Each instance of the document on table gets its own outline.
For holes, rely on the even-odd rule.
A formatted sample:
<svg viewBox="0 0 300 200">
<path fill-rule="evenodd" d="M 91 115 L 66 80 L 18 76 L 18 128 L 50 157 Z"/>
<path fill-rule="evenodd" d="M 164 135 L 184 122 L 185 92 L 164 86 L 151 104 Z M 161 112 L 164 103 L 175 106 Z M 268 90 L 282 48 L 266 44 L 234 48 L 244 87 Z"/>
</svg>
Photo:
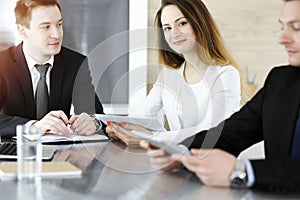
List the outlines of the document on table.
<svg viewBox="0 0 300 200">
<path fill-rule="evenodd" d="M 46 177 L 51 178 L 77 178 L 81 177 L 81 171 L 82 170 L 68 162 L 43 162 L 42 164 L 42 168 L 41 177 L 46 178 Z M 16 179 L 17 177 L 17 163 L 15 162 L 9 162 L 7 163 L 0 163 L 0 179 L 3 180 L 7 180 Z"/>
<path fill-rule="evenodd" d="M 95 115 L 98 120 L 100 120 L 106 124 L 107 124 L 107 121 L 115 122 L 118 123 L 125 122 L 134 124 L 142 126 L 149 129 L 153 131 L 165 131 L 165 129 L 163 125 L 161 124 L 157 118 L 141 117 L 124 116 L 116 115 L 111 115 L 97 114 Z"/>
<path fill-rule="evenodd" d="M 52 133 L 45 133 L 41 138 L 41 142 L 44 143 L 49 143 L 68 142 L 72 143 L 81 142 L 103 142 L 108 141 L 108 140 L 107 136 L 98 134 L 89 135 L 89 136 L 73 134 L 65 135 L 59 135 Z M 34 138 L 29 135 L 24 136 L 29 140 L 33 140 Z"/>
</svg>

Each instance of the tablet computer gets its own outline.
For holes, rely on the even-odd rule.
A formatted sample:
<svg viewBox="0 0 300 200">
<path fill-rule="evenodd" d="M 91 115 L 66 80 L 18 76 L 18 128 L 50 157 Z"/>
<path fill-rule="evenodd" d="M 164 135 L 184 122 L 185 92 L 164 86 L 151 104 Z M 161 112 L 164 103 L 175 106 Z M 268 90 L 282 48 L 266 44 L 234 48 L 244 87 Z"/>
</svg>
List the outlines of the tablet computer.
<svg viewBox="0 0 300 200">
<path fill-rule="evenodd" d="M 145 127 L 146 128 L 153 131 L 165 131 L 165 129 L 163 125 L 161 124 L 157 118 L 143 117 L 122 116 L 120 115 L 111 115 L 97 114 L 95 115 L 98 120 L 100 120 L 106 124 L 107 124 L 107 121 L 115 122 L 118 123 L 125 122 L 134 124 Z"/>
</svg>

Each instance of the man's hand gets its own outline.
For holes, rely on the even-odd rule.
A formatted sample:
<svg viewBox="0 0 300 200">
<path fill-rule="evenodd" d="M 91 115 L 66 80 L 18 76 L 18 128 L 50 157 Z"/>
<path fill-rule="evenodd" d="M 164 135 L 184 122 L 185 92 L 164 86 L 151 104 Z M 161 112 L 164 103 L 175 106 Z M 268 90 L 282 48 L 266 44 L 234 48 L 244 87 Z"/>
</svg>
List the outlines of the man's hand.
<svg viewBox="0 0 300 200">
<path fill-rule="evenodd" d="M 191 152 L 192 155 L 183 155 L 173 154 L 172 157 L 175 160 L 179 161 L 186 167 L 191 171 L 195 173 L 205 185 L 210 186 L 227 187 L 231 186 L 230 185 L 229 177 L 234 168 L 236 161 L 236 157 L 222 150 L 216 149 L 209 150 L 199 149 L 192 149 Z"/>
<path fill-rule="evenodd" d="M 147 153 L 148 156 L 153 167 L 160 170 L 167 171 L 177 168 L 181 166 L 181 163 L 175 160 L 168 154 L 162 149 L 158 149 L 152 146 L 151 145 L 151 144 L 144 140 L 143 139 L 140 143 L 140 146 L 148 150 Z"/>
<path fill-rule="evenodd" d="M 68 123 L 68 119 L 64 112 L 60 110 L 58 111 L 51 111 L 40 120 L 34 123 L 36 125 L 39 127 L 40 127 L 42 134 L 45 134 L 47 132 L 52 132 L 59 135 L 68 135 L 69 133 L 69 131 L 66 125 Z"/>
<path fill-rule="evenodd" d="M 70 123 L 72 124 L 70 128 L 77 134 L 80 135 L 92 135 L 96 130 L 96 126 L 92 118 L 89 114 L 85 113 L 81 113 L 80 115 L 73 115 L 70 119 Z"/>
</svg>

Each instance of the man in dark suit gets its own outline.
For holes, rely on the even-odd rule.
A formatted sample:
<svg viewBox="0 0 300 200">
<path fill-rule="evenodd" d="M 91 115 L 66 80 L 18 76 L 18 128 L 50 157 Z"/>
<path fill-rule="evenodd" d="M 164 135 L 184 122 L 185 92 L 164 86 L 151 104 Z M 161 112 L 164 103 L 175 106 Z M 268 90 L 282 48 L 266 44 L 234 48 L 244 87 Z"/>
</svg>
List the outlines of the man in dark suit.
<svg viewBox="0 0 300 200">
<path fill-rule="evenodd" d="M 103 109 L 93 87 L 86 57 L 69 49 L 62 47 L 62 42 L 63 34 L 61 9 L 57 0 L 18 0 L 15 9 L 16 22 L 19 33 L 23 40 L 17 47 L 11 47 L 0 53 L 0 135 L 14 135 L 16 125 L 21 124 L 25 124 L 29 126 L 35 124 L 41 127 L 42 132 L 52 131 L 58 134 L 63 134 L 67 135 L 69 131 L 66 125 L 69 121 L 72 124 L 71 129 L 82 135 L 89 135 L 94 133 L 101 125 L 91 113 L 103 113 Z M 45 97 L 48 103 L 42 106 L 42 113 L 40 117 L 37 111 L 37 94 L 39 82 L 44 77 L 43 87 L 46 92 Z M 37 64 L 46 66 L 45 75 L 40 74 Z M 72 103 L 73 105 L 75 114 L 69 120 Z"/>
<path fill-rule="evenodd" d="M 182 164 L 188 169 L 196 174 L 206 186 L 215 186 L 241 188 L 247 187 L 262 188 L 272 190 L 300 190 L 300 159 L 299 155 L 300 149 L 300 122 L 299 118 L 300 92 L 300 0 L 285 0 L 279 20 L 282 27 L 282 33 L 278 42 L 285 47 L 288 54 L 290 65 L 274 68 L 269 74 L 262 89 L 238 112 L 234 114 L 228 119 L 216 127 L 209 130 L 198 133 L 194 138 L 189 138 L 192 142 L 190 146 L 191 149 L 190 154 L 168 156 L 162 149 L 156 150 L 146 141 L 141 141 L 141 146 L 149 149 L 148 153 L 151 158 L 152 165 L 157 168 L 165 170 L 170 170 Z M 252 145 L 264 140 L 265 144 L 265 159 L 261 160 L 239 160 L 235 157 L 241 152 Z"/>
</svg>

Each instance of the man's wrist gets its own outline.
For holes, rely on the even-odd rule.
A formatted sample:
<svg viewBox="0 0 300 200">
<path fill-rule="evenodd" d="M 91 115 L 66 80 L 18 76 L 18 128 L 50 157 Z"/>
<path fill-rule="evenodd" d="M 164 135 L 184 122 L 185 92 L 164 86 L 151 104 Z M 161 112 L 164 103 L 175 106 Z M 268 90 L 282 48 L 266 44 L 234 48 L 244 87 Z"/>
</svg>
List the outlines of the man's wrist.
<svg viewBox="0 0 300 200">
<path fill-rule="evenodd" d="M 94 114 L 90 114 L 89 116 L 91 117 L 96 127 L 95 133 L 96 132 L 97 132 L 102 129 L 102 123 L 98 120 Z"/>
<path fill-rule="evenodd" d="M 245 160 L 242 160 L 236 159 L 235 169 L 232 172 L 230 176 L 230 183 L 232 188 L 238 189 L 242 189 L 247 187 L 248 178 L 247 175 Z"/>
<path fill-rule="evenodd" d="M 29 131 L 32 125 L 33 125 L 37 122 L 39 121 L 36 120 L 31 120 L 26 123 L 25 124 L 25 133 L 29 133 L 31 131 Z"/>
</svg>

